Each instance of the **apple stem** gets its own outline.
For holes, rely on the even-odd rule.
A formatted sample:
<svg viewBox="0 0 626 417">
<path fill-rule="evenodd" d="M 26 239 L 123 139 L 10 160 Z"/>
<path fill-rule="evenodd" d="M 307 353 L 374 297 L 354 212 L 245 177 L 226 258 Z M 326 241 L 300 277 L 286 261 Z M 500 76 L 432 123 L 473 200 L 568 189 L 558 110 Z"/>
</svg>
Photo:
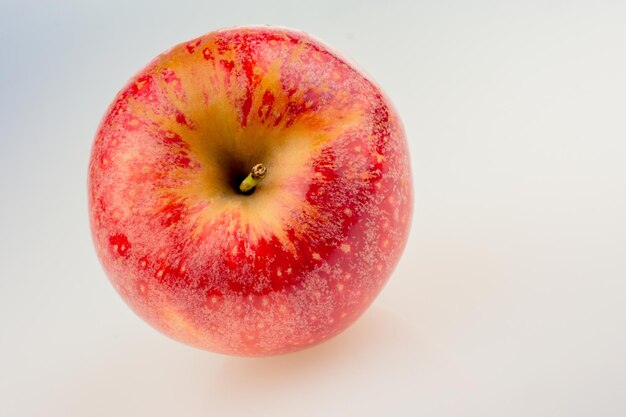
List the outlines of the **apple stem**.
<svg viewBox="0 0 626 417">
<path fill-rule="evenodd" d="M 252 167 L 251 171 L 245 179 L 241 183 L 239 187 L 240 191 L 244 193 L 248 192 L 258 185 L 261 181 L 265 178 L 267 171 L 266 167 L 262 164 L 257 164 Z"/>
</svg>

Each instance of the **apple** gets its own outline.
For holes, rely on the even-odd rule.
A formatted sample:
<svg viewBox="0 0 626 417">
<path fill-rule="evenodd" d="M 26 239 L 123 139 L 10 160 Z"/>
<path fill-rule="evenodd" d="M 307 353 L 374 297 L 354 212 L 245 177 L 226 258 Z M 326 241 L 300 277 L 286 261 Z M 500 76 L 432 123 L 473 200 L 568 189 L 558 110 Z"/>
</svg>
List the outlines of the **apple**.
<svg viewBox="0 0 626 417">
<path fill-rule="evenodd" d="M 232 355 L 261 356 L 295 351 L 322 342 L 344 330 L 364 312 L 384 286 L 400 258 L 407 239 L 412 215 L 412 184 L 406 137 L 398 114 L 376 84 L 333 50 L 306 34 L 297 31 L 265 27 L 245 27 L 216 31 L 176 46 L 155 58 L 121 90 L 104 116 L 93 143 L 88 174 L 89 213 L 93 240 L 99 258 L 116 291 L 139 316 L 170 337 L 203 349 Z"/>
</svg>

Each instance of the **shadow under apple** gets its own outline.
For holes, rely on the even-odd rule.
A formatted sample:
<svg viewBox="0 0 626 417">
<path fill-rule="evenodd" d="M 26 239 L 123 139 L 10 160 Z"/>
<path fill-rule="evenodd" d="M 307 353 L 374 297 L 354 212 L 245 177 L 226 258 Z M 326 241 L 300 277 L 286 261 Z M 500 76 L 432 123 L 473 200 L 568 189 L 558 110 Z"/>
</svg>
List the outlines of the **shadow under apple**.
<svg viewBox="0 0 626 417">
<path fill-rule="evenodd" d="M 424 346 L 409 323 L 392 313 L 374 305 L 356 323 L 341 334 L 323 343 L 305 350 L 286 355 L 264 358 L 226 358 L 217 371 L 215 384 L 208 395 L 212 405 L 221 408 L 235 410 L 239 413 L 249 413 L 258 415 L 259 409 L 273 408 L 280 404 L 285 407 L 294 407 L 307 396 L 302 393 L 306 391 L 313 392 L 321 399 L 335 398 L 334 403 L 343 398 L 353 401 L 359 391 L 368 392 L 382 390 L 397 375 L 411 369 L 418 369 L 419 362 L 425 356 Z"/>
</svg>

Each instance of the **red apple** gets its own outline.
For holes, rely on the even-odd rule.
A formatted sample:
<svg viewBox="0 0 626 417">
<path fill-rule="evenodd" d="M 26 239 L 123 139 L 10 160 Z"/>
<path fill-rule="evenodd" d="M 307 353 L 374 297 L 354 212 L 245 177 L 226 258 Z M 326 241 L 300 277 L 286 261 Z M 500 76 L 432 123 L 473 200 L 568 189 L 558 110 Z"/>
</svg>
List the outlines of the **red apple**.
<svg viewBox="0 0 626 417">
<path fill-rule="evenodd" d="M 407 144 L 401 122 L 388 100 L 374 83 L 328 47 L 302 32 L 258 26 L 217 31 L 176 46 L 156 58 L 122 89 L 104 116 L 94 141 L 89 168 L 89 207 L 92 233 L 99 258 L 115 288 L 138 315 L 165 334 L 196 347 L 234 355 L 270 355 L 298 350 L 325 340 L 344 330 L 366 310 L 388 279 L 405 246 L 412 214 L 412 186 Z M 263 164 L 266 170 L 265 179 L 245 194 L 239 187 L 254 165 Z"/>
</svg>

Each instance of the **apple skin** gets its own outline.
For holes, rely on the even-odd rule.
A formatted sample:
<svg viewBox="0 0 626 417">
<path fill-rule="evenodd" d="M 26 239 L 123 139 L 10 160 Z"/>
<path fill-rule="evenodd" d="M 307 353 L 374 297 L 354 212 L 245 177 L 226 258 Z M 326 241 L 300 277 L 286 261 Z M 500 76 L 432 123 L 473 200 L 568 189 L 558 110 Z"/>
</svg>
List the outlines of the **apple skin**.
<svg viewBox="0 0 626 417">
<path fill-rule="evenodd" d="M 400 118 L 380 89 L 357 69 L 319 41 L 302 32 L 266 27 L 244 27 L 217 31 L 176 46 L 156 58 L 121 90 L 104 116 L 93 143 L 88 175 L 89 213 L 93 240 L 99 259 L 116 290 L 140 317 L 170 337 L 203 349 L 232 355 L 259 356 L 287 353 L 317 344 L 343 331 L 363 313 L 384 286 L 400 258 L 408 236 L 412 212 L 412 184 L 407 144 Z M 256 162 L 267 166 L 267 178 L 248 196 L 235 189 Z"/>
</svg>

